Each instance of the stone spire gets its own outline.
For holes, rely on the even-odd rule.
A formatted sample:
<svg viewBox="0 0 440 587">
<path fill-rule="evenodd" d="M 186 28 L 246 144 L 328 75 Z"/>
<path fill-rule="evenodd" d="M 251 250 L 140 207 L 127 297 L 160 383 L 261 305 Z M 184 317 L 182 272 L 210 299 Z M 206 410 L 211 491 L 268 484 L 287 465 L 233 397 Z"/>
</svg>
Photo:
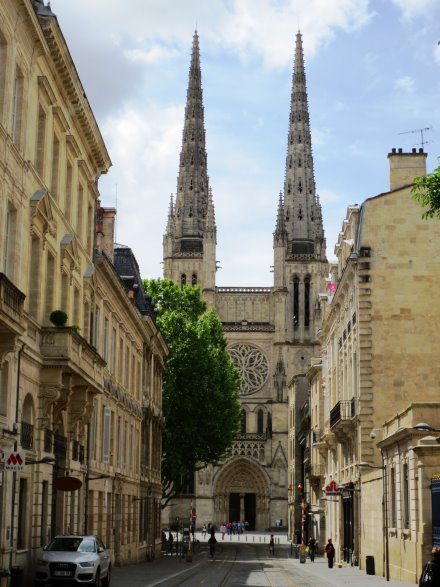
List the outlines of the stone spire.
<svg viewBox="0 0 440 587">
<path fill-rule="evenodd" d="M 286 235 L 286 227 L 285 220 L 284 203 L 282 193 L 280 191 L 279 198 L 278 208 L 277 215 L 276 226 L 274 234 L 274 239 L 276 243 L 284 242 Z"/>
<path fill-rule="evenodd" d="M 209 193 L 209 181 L 207 171 L 207 158 L 205 144 L 205 133 L 199 45 L 199 38 L 196 30 L 193 37 L 192 52 L 186 103 L 182 147 L 180 155 L 180 165 L 177 184 L 177 191 L 175 209 L 175 232 L 177 251 L 183 252 L 188 251 L 201 254 L 203 249 L 202 242 L 205 230 Z"/>
<path fill-rule="evenodd" d="M 325 241 L 320 204 L 316 194 L 314 176 L 310 126 L 302 40 L 300 31 L 296 37 L 296 46 L 292 87 L 290 117 L 284 188 L 284 202 L 285 224 L 287 235 L 287 259 L 298 260 L 325 260 Z"/>
<path fill-rule="evenodd" d="M 179 284 L 190 283 L 200 285 L 203 294 L 209 305 L 213 304 L 217 263 L 216 262 L 216 230 L 213 198 L 209 184 L 205 138 L 204 115 L 199 45 L 199 38 L 196 30 L 193 38 L 182 142 L 175 200 L 171 197 L 166 229 L 163 240 L 164 264 L 164 277 L 172 280 Z"/>
</svg>

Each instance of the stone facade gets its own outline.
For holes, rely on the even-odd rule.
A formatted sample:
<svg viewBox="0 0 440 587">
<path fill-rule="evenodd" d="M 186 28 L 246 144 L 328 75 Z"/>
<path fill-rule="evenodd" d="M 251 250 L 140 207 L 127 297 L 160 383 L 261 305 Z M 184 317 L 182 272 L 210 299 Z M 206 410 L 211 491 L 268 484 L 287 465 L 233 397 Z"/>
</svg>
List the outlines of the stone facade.
<svg viewBox="0 0 440 587">
<path fill-rule="evenodd" d="M 416 416 L 398 416 L 417 400 L 427 402 L 425 421 L 438 424 L 439 367 L 436 361 L 440 340 L 435 319 L 440 309 L 435 292 L 439 283 L 439 250 L 440 223 L 423 220 L 421 206 L 410 197 L 413 177 L 424 175 L 426 154 L 415 149 L 410 153 L 394 150 L 389 154 L 391 190 L 366 200 L 362 205 L 349 207 L 335 250 L 338 261 L 332 270 L 323 308 L 323 321 L 320 335 L 322 351 L 320 365 L 309 370 L 313 404 L 309 442 L 312 452 L 311 472 L 315 463 L 321 474 L 317 485 L 320 491 L 313 491 L 314 474 L 306 474 L 311 510 L 320 520 L 328 537 L 332 537 L 340 560 L 365 566 L 367 556 L 374 557 L 376 574 L 415 583 L 432 540 L 425 526 L 430 496 L 419 480 L 433 471 L 428 449 L 417 448 L 420 435 L 413 430 Z M 391 506 L 399 513 L 405 506 L 408 511 L 404 517 L 390 519 Z M 396 429 L 396 421 L 408 428 L 406 432 Z"/>
<path fill-rule="evenodd" d="M 223 324 L 230 354 L 242 374 L 241 400 L 243 413 L 241 433 L 234 442 L 230 458 L 222 464 L 197 473 L 192 487 L 164 512 L 166 522 L 173 522 L 175 518 L 188 519 L 190 504 L 195 508 L 200 523 L 212 521 L 216 525 L 229 521 L 247 521 L 250 528 L 262 530 L 278 525 L 287 527 L 288 507 L 288 419 L 287 386 L 293 376 L 306 371 L 311 359 L 319 348 L 316 333 L 320 320 L 319 292 L 323 291 L 328 270 L 320 204 L 315 189 L 305 75 L 301 34 L 297 34 L 284 189 L 274 207 L 276 222 L 274 234 L 274 287 L 218 287 L 215 282 L 216 270 L 215 252 L 217 233 L 215 222 L 213 194 L 208 181 L 199 48 L 199 39 L 196 32 L 193 42 L 176 197 L 172 195 L 164 241 L 164 277 L 180 283 L 198 283 L 209 305 L 215 307 Z"/>
<path fill-rule="evenodd" d="M 154 323 L 154 317 L 133 301 L 116 271 L 112 255 L 112 212 L 106 210 L 95 235 L 99 178 L 112 164 L 55 16 L 41 1 L 20 0 L 0 3 L 0 343 L 0 453 L 4 467 L 0 474 L 0 569 L 17 565 L 28 571 L 39 550 L 56 532 L 97 532 L 112 549 L 115 564 L 154 555 L 160 547 L 160 510 L 161 388 L 163 360 L 167 350 Z M 18 453 L 26 461 L 22 470 L 7 471 L 9 453 Z M 53 325 L 49 318 L 53 310 L 62 310 L 69 316 L 65 325 Z M 62 492 L 60 488 L 70 480 L 81 488 Z"/>
</svg>

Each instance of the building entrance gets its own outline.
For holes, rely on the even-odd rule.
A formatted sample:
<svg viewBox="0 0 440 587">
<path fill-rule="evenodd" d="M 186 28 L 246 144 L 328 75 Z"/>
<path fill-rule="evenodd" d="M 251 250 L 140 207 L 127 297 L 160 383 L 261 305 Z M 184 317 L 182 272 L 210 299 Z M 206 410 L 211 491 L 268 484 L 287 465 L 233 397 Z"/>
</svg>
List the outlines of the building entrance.
<svg viewBox="0 0 440 587">
<path fill-rule="evenodd" d="M 228 521 L 239 521 L 248 523 L 247 529 L 251 530 L 255 530 L 256 514 L 256 493 L 229 493 L 229 517 Z"/>
</svg>

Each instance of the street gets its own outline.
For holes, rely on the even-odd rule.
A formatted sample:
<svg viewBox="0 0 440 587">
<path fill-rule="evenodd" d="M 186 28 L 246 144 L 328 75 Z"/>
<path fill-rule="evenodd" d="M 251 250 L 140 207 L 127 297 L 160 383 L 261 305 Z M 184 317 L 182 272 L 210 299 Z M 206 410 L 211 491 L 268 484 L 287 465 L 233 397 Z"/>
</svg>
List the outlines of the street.
<svg viewBox="0 0 440 587">
<path fill-rule="evenodd" d="M 309 560 L 304 564 L 290 557 L 290 547 L 285 544 L 276 544 L 275 556 L 269 555 L 267 544 L 256 541 L 224 542 L 220 540 L 217 545 L 215 556 L 211 559 L 206 542 L 201 542 L 193 557 L 192 563 L 176 556 L 164 556 L 159 560 L 114 569 L 112 580 L 113 587 L 231 587 L 247 586 L 252 587 L 337 587 L 345 585 L 356 585 L 356 587 L 399 587 L 407 584 L 394 581 L 386 582 L 384 578 L 367 575 L 364 571 L 351 567 L 328 569 L 325 558 L 317 558 L 313 564 Z"/>
</svg>

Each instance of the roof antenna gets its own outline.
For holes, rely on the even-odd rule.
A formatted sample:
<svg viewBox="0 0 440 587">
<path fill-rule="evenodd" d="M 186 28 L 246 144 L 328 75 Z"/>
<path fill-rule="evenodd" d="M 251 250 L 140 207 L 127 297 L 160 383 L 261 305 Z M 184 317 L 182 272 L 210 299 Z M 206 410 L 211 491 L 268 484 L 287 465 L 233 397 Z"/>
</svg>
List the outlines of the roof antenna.
<svg viewBox="0 0 440 587">
<path fill-rule="evenodd" d="M 398 135 L 407 134 L 411 134 L 415 133 L 420 132 L 421 136 L 421 144 L 423 150 L 424 145 L 428 143 L 430 141 L 425 141 L 424 138 L 424 132 L 432 130 L 432 127 L 423 127 L 425 128 L 413 129 L 415 130 L 405 131 L 397 134 L 400 134 Z"/>
</svg>

